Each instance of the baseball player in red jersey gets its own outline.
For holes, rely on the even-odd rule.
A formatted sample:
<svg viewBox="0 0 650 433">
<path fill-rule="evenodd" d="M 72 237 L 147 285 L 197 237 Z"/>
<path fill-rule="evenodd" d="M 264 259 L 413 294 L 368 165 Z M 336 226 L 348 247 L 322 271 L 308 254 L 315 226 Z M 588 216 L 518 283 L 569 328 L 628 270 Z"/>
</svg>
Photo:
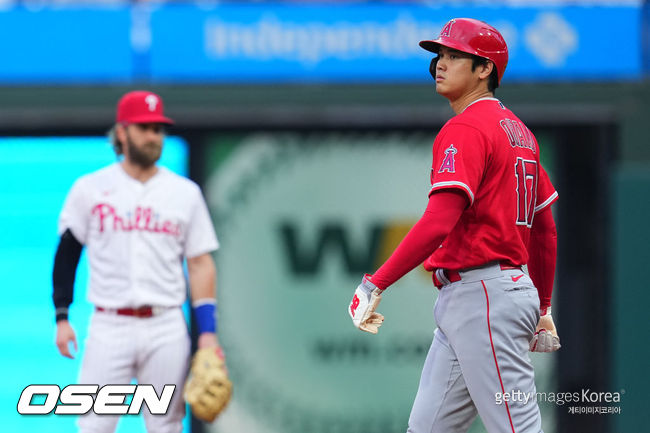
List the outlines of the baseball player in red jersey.
<svg viewBox="0 0 650 433">
<path fill-rule="evenodd" d="M 551 298 L 557 249 L 556 232 L 551 207 L 558 195 L 541 165 L 538 145 L 532 131 L 493 95 L 506 69 L 508 57 L 506 42 L 495 28 L 479 20 L 459 18 L 447 22 L 437 39 L 421 41 L 419 46 L 438 55 L 431 62 L 430 71 L 436 82 L 436 91 L 447 99 L 456 115 L 445 124 L 434 141 L 428 205 L 424 213 L 388 260 L 372 275 L 365 275 L 348 308 L 355 327 L 376 334 L 384 319 L 376 310 L 383 291 L 421 262 L 433 275 L 433 281 L 439 292 L 434 311 L 437 329 L 423 369 L 420 383 L 409 420 L 408 433 L 466 432 L 478 413 L 489 433 L 541 432 L 541 419 L 535 396 L 534 374 L 528 351 L 555 351 L 560 345 L 551 314 Z"/>
<path fill-rule="evenodd" d="M 177 385 L 166 416 L 152 416 L 146 406 L 142 407 L 148 432 L 165 433 L 181 433 L 185 409 L 182 393 L 188 367 L 190 342 L 182 306 L 186 298 L 187 286 L 182 261 L 186 258 L 191 298 L 199 331 L 198 348 L 211 347 L 223 357 L 216 334 L 216 269 L 211 253 L 219 247 L 206 204 L 198 185 L 156 164 L 162 152 L 165 125 L 173 122 L 163 114 L 163 102 L 158 95 L 147 91 L 134 91 L 123 96 L 118 103 L 116 123 L 111 134 L 116 155 L 124 155 L 121 160 L 78 179 L 69 192 L 60 215 L 59 224 L 60 241 L 55 257 L 53 273 L 53 299 L 56 310 L 57 333 L 56 342 L 61 355 L 72 358 L 71 345 L 76 349 L 76 335 L 68 320 L 68 306 L 72 303 L 75 274 L 82 248 L 86 246 L 90 270 L 88 298 L 96 307 L 91 319 L 79 380 L 83 384 L 130 384 L 134 377 L 140 384 L 152 384 L 160 397 L 165 384 Z M 114 432 L 118 420 L 117 416 L 97 416 L 91 411 L 79 419 L 80 432 Z"/>
</svg>

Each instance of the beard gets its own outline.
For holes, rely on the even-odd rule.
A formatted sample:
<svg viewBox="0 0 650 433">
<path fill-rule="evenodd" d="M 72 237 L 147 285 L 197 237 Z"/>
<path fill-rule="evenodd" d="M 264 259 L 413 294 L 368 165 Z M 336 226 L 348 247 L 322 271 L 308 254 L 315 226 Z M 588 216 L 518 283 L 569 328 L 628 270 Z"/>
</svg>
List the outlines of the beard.
<svg viewBox="0 0 650 433">
<path fill-rule="evenodd" d="M 159 160 L 162 152 L 162 146 L 160 143 L 148 142 L 140 146 L 135 145 L 127 134 L 126 146 L 128 149 L 128 155 L 129 161 L 143 168 L 150 168 Z"/>
</svg>

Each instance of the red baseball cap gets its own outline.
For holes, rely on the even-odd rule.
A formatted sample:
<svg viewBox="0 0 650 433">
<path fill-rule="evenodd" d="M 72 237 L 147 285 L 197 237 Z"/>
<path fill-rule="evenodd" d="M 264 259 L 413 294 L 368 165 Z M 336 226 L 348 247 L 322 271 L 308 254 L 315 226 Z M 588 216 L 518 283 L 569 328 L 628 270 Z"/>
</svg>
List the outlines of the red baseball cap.
<svg viewBox="0 0 650 433">
<path fill-rule="evenodd" d="M 147 91 L 133 91 L 124 95 L 119 101 L 117 107 L 116 121 L 119 123 L 153 123 L 174 124 L 173 120 L 163 115 L 163 101 L 157 94 Z"/>
</svg>

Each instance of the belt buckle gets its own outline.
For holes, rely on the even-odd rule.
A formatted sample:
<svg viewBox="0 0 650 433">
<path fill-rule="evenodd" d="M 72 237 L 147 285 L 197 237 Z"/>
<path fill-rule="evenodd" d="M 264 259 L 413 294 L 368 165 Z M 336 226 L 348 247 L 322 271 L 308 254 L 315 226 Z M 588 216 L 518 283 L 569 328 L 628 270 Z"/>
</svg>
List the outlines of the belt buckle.
<svg viewBox="0 0 650 433">
<path fill-rule="evenodd" d="M 438 268 L 433 271 L 433 278 L 434 286 L 440 290 L 442 287 L 450 283 L 449 279 L 445 273 L 445 269 L 441 268 Z"/>
</svg>

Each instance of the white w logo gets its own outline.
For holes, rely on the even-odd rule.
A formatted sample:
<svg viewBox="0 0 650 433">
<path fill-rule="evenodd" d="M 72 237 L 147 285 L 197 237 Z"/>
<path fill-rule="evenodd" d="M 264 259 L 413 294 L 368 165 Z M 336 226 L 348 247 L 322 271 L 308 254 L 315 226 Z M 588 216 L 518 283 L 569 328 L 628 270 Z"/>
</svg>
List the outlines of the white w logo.
<svg viewBox="0 0 650 433">
<path fill-rule="evenodd" d="M 149 110 L 153 112 L 154 111 L 156 110 L 157 105 L 159 101 L 158 97 L 152 94 L 146 96 L 145 101 L 148 105 Z"/>
</svg>

